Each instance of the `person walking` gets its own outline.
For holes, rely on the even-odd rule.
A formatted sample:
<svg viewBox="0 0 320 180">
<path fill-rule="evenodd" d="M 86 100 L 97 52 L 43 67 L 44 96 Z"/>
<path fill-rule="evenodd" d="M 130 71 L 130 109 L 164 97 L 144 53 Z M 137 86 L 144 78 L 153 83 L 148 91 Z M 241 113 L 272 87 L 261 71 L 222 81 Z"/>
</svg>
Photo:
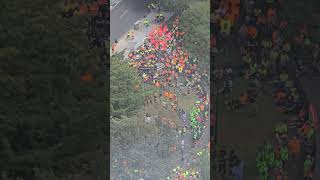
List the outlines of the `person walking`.
<svg viewBox="0 0 320 180">
<path fill-rule="evenodd" d="M 144 23 L 145 27 L 148 27 L 149 25 L 149 20 L 146 18 L 145 17 Z"/>
<path fill-rule="evenodd" d="M 114 42 L 112 45 L 112 54 L 116 53 L 115 52 L 116 44 Z"/>
<path fill-rule="evenodd" d="M 232 180 L 243 180 L 244 164 L 244 162 L 243 161 L 238 159 L 239 158 L 236 158 L 235 165 L 232 169 Z"/>
<path fill-rule="evenodd" d="M 224 148 L 223 147 L 220 151 L 218 158 L 218 171 L 221 177 L 224 178 L 226 171 L 226 152 Z"/>
<path fill-rule="evenodd" d="M 127 35 L 126 39 L 129 40 L 131 36 L 130 30 L 127 34 Z"/>
</svg>

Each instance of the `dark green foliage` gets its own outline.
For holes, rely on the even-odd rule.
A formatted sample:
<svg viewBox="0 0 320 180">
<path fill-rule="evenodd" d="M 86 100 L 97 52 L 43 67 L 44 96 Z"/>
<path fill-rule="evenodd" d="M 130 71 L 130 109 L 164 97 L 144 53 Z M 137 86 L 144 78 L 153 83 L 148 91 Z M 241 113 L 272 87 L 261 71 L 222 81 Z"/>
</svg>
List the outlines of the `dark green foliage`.
<svg viewBox="0 0 320 180">
<path fill-rule="evenodd" d="M 110 85 L 111 95 L 110 93 L 111 113 L 112 117 L 121 118 L 121 116 L 131 116 L 136 110 L 140 109 L 143 104 L 143 90 L 141 89 L 142 85 L 141 83 L 141 79 L 138 75 L 135 69 L 129 66 L 128 62 L 124 62 L 122 54 L 120 54 L 111 57 Z M 140 88 L 134 91 L 135 86 Z"/>
<path fill-rule="evenodd" d="M 189 8 L 185 11 L 183 13 L 180 19 L 181 21 L 180 25 L 182 29 L 186 32 L 185 41 L 185 46 L 190 54 L 196 57 L 198 57 L 200 65 L 203 67 L 209 67 L 210 41 L 209 43 L 210 35 L 210 7 L 208 1 L 198 1 L 200 2 L 195 2 L 191 4 Z"/>
<path fill-rule="evenodd" d="M 82 17 L 75 17 L 71 19 L 65 19 L 61 17 L 62 6 L 63 2 L 52 1 L 30 0 L 22 1 L 0 1 L 0 16 L 0 62 L 0 86 L 1 90 L 0 99 L 1 103 L 0 114 L 0 160 L 0 168 L 3 174 L 2 179 L 14 179 L 35 180 L 39 179 L 58 180 L 71 179 L 71 176 L 89 177 L 85 179 L 107 179 L 102 178 L 104 171 L 97 172 L 97 168 L 106 164 L 103 152 L 105 140 L 106 118 L 106 79 L 104 67 L 98 64 L 100 60 L 96 51 L 89 52 L 87 47 L 88 43 L 85 36 L 86 20 Z M 80 75 L 85 72 L 90 72 L 94 77 L 94 81 L 90 83 L 80 82 Z M 88 170 L 84 170 L 83 164 L 89 164 Z"/>
<path fill-rule="evenodd" d="M 163 0 L 162 2 L 161 0 L 161 5 L 164 9 L 165 10 L 167 11 L 179 13 L 188 8 L 189 5 L 188 4 L 192 1 L 190 0 Z"/>
</svg>

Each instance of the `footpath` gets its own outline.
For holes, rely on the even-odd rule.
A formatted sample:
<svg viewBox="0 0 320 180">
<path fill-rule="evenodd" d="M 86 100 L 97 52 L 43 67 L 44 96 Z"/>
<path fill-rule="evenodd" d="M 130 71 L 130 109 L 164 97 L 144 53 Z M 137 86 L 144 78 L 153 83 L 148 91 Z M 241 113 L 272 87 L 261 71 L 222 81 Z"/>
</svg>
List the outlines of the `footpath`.
<svg viewBox="0 0 320 180">
<path fill-rule="evenodd" d="M 144 18 L 137 21 L 128 32 L 124 33 L 118 40 L 118 42 L 115 47 L 114 52 L 113 54 L 112 51 L 112 45 L 110 48 L 110 54 L 112 55 L 116 53 L 124 51 L 124 57 L 127 57 L 128 53 L 136 49 L 143 44 L 144 40 L 147 36 L 150 31 L 157 26 L 159 26 L 165 24 L 173 15 L 173 13 L 163 13 L 163 14 L 165 18 L 163 22 L 161 23 L 156 23 L 155 20 L 156 13 L 150 13 Z M 127 39 L 127 33 L 129 32 L 133 32 L 134 39 Z M 148 19 L 150 25 L 146 27 L 144 24 L 144 19 Z M 135 30 L 134 26 L 138 27 Z"/>
</svg>

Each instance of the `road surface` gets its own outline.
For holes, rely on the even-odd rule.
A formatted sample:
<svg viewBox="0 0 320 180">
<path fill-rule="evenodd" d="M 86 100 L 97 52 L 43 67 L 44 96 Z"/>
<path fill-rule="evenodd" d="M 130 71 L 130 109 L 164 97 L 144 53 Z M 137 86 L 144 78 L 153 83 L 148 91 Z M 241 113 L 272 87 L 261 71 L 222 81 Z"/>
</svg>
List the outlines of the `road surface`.
<svg viewBox="0 0 320 180">
<path fill-rule="evenodd" d="M 147 7 L 145 0 L 121 0 L 123 1 L 119 1 L 119 3 L 112 7 L 112 9 L 110 15 L 111 26 L 110 27 L 110 41 L 112 41 L 113 42 L 115 38 L 119 39 L 121 35 L 125 34 L 127 32 L 132 28 L 134 23 L 138 20 L 140 19 L 148 12 Z"/>
</svg>

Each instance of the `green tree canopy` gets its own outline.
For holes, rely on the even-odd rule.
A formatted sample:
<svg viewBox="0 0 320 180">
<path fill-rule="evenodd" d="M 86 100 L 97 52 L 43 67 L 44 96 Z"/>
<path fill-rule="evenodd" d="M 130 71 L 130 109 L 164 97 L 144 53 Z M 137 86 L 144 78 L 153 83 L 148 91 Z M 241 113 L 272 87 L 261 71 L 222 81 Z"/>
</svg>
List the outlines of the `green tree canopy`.
<svg viewBox="0 0 320 180">
<path fill-rule="evenodd" d="M 95 51 L 88 51 L 88 42 L 84 31 L 87 25 L 85 17 L 75 17 L 68 19 L 60 17 L 63 6 L 63 1 L 26 0 L 26 1 L 13 0 L 0 2 L 1 9 L 0 14 L 1 23 L 0 28 L 0 56 L 1 62 L 0 69 L 1 75 L 0 79 L 1 89 L 0 99 L 1 103 L 0 132 L 1 139 L 0 144 L 0 169 L 4 175 L 0 179 L 18 179 L 27 180 L 31 179 L 38 180 L 47 175 L 48 179 L 62 180 L 73 175 L 90 176 L 92 180 L 101 178 L 106 168 L 102 172 L 101 167 L 105 166 L 107 161 L 104 161 L 103 148 L 105 148 L 106 110 L 105 106 L 106 86 L 106 79 L 104 66 L 99 66 L 100 60 Z M 81 74 L 88 72 L 95 78 L 90 84 L 80 80 Z M 89 163 L 88 171 L 81 166 Z"/>
<path fill-rule="evenodd" d="M 210 36 L 210 6 L 209 1 L 198 1 L 191 4 L 189 8 L 185 11 L 183 13 L 180 19 L 181 20 L 180 27 L 187 33 L 185 37 L 185 46 L 190 54 L 198 58 L 199 62 L 202 67 L 209 67 L 210 51 L 210 40 L 209 42 Z"/>
<path fill-rule="evenodd" d="M 141 78 L 138 75 L 135 69 L 131 67 L 128 63 L 123 60 L 124 58 L 122 54 L 118 54 L 111 57 L 110 83 L 110 88 L 111 92 L 110 93 L 111 113 L 112 117 L 119 118 L 122 116 L 131 116 L 134 112 L 142 107 L 143 103 L 143 91 L 141 82 Z"/>
<path fill-rule="evenodd" d="M 160 2 L 162 3 L 161 4 L 165 11 L 169 11 L 179 13 L 188 8 L 189 6 L 189 2 L 190 4 L 191 0 L 164 0 Z"/>
</svg>

